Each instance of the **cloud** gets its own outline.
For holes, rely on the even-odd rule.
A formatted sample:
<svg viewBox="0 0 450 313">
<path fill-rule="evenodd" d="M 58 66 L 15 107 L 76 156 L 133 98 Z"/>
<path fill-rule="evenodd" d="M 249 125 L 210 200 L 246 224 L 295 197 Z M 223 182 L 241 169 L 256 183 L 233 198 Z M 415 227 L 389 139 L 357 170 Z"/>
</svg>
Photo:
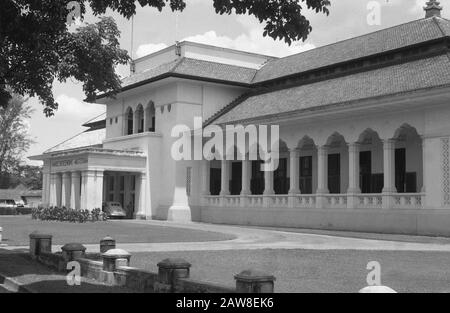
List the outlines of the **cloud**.
<svg viewBox="0 0 450 313">
<path fill-rule="evenodd" d="M 189 41 L 217 46 L 227 48 L 268 55 L 282 57 L 298 53 L 315 48 L 315 45 L 310 43 L 305 44 L 301 42 L 295 42 L 290 46 L 283 41 L 275 40 L 269 37 L 263 37 L 263 26 L 255 18 L 248 16 L 237 16 L 235 20 L 244 28 L 244 32 L 236 37 L 218 35 L 213 29 L 204 33 L 186 37 L 181 41 Z M 138 47 L 136 54 L 138 58 L 163 49 L 168 46 L 163 43 L 149 43 Z"/>
<path fill-rule="evenodd" d="M 198 35 L 187 37 L 183 40 L 213 45 L 221 47 L 235 49 L 250 52 L 282 57 L 298 53 L 315 48 L 314 44 L 304 44 L 299 42 L 295 42 L 290 46 L 283 41 L 275 40 L 269 37 L 263 37 L 263 26 L 260 24 L 253 18 L 246 16 L 238 16 L 237 20 L 243 27 L 246 31 L 240 35 L 234 38 L 219 35 L 213 30 Z"/>
<path fill-rule="evenodd" d="M 77 99 L 64 94 L 60 94 L 55 100 L 59 103 L 59 107 L 55 114 L 56 118 L 64 118 L 68 117 L 72 118 L 75 116 L 79 119 L 85 119 L 86 121 L 99 115 L 105 112 L 106 110 L 105 106 L 97 104 L 84 102 Z"/>
<path fill-rule="evenodd" d="M 149 43 L 151 44 L 147 44 L 141 45 L 139 46 L 136 52 L 136 56 L 139 58 L 144 56 L 161 50 L 167 47 L 167 45 L 163 43 L 159 43 L 157 44 Z"/>
</svg>

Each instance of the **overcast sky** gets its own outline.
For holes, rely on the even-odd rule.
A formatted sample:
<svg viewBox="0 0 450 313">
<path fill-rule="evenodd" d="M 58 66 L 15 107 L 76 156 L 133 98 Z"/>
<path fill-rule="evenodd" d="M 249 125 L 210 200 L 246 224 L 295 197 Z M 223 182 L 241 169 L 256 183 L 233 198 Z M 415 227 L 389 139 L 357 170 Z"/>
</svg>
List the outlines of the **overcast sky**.
<svg viewBox="0 0 450 313">
<path fill-rule="evenodd" d="M 183 13 L 174 14 L 167 8 L 160 13 L 155 9 L 145 9 L 139 8 L 134 19 L 134 40 L 133 57 L 139 57 L 173 44 L 177 40 L 188 40 L 281 57 L 349 38 L 425 17 L 423 7 L 426 0 L 378 0 L 382 6 L 381 15 L 381 25 L 368 25 L 367 20 L 369 0 L 331 0 L 330 15 L 328 16 L 305 10 L 304 12 L 310 19 L 313 29 L 312 33 L 306 42 L 297 42 L 291 46 L 262 36 L 262 26 L 253 17 L 231 15 L 220 16 L 215 14 L 211 0 L 187 0 L 187 7 Z M 54 94 L 60 106 L 54 117 L 46 118 L 42 112 L 42 105 L 35 99 L 30 99 L 30 103 L 35 110 L 30 121 L 30 133 L 35 141 L 27 155 L 36 155 L 83 131 L 81 124 L 105 111 L 105 106 L 83 103 L 84 96 L 81 85 L 74 80 L 63 84 L 55 83 Z M 111 14 L 115 19 L 121 31 L 121 47 L 131 52 L 131 22 L 115 14 Z M 444 7 L 443 16 L 450 17 L 450 0 L 440 0 Z M 123 76 L 127 76 L 129 72 L 126 66 L 117 70 Z M 93 22 L 95 18 L 87 13 L 84 21 Z"/>
</svg>

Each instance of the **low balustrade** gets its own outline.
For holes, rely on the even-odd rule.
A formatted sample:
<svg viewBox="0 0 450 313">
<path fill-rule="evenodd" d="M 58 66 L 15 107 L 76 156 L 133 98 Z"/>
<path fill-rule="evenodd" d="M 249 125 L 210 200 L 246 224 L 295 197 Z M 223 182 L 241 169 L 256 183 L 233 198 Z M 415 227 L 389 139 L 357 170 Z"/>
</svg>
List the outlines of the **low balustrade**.
<svg viewBox="0 0 450 313">
<path fill-rule="evenodd" d="M 277 195 L 262 195 L 228 196 L 204 196 L 205 204 L 212 207 L 218 206 L 233 207 L 240 207 L 244 206 L 253 207 L 272 207 L 313 208 L 317 208 L 317 197 L 323 197 L 323 208 L 328 208 L 343 209 L 347 208 L 368 209 L 382 209 L 384 201 L 390 201 L 392 209 L 419 209 L 423 207 L 425 194 L 421 193 L 403 193 L 383 194 L 322 194 L 321 195 L 311 194 Z M 354 207 L 350 207 L 351 205 L 349 199 L 351 196 L 354 200 Z"/>
<path fill-rule="evenodd" d="M 327 195 L 322 195 L 326 198 L 325 205 L 328 208 L 341 208 L 339 209 L 347 208 L 347 194 L 325 194 Z"/>
<path fill-rule="evenodd" d="M 399 194 L 394 194 L 392 195 L 393 199 L 393 206 L 394 208 L 405 209 L 415 209 L 422 208 L 423 206 L 423 202 L 424 194 L 420 193 L 397 193 Z"/>
<path fill-rule="evenodd" d="M 357 207 L 366 208 L 372 208 L 376 209 L 377 208 L 382 208 L 383 204 L 383 198 L 382 194 L 358 194 L 357 197 Z"/>
</svg>

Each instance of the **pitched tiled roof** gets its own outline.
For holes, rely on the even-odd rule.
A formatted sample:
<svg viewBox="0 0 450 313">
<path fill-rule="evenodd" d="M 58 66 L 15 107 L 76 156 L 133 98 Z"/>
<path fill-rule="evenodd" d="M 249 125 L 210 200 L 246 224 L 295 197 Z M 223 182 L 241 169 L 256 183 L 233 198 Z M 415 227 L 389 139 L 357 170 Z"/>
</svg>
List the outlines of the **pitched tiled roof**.
<svg viewBox="0 0 450 313">
<path fill-rule="evenodd" d="M 193 76 L 200 78 L 207 79 L 225 81 L 233 83 L 238 83 L 249 84 L 253 79 L 257 70 L 238 66 L 212 62 L 184 57 L 177 60 L 167 63 L 161 65 L 146 71 L 129 76 L 122 81 L 122 88 L 126 88 L 149 80 L 156 79 L 164 75 L 176 74 L 180 75 Z"/>
<path fill-rule="evenodd" d="M 450 21 L 442 18 L 435 17 L 414 21 L 378 31 L 325 46 L 314 49 L 287 57 L 271 61 L 261 68 L 256 75 L 253 81 L 255 83 L 270 80 L 289 75 L 360 58 L 421 43 L 446 36 L 450 36 Z"/>
<path fill-rule="evenodd" d="M 83 132 L 71 138 L 44 152 L 44 154 L 51 153 L 64 150 L 69 150 L 81 148 L 85 147 L 96 146 L 100 147 L 103 141 L 106 137 L 106 129 L 106 128 L 89 131 Z"/>
<path fill-rule="evenodd" d="M 258 117 L 262 117 L 305 110 L 327 105 L 339 104 L 359 100 L 414 91 L 420 89 L 446 85 L 450 86 L 450 55 L 445 54 L 439 56 L 415 61 L 332 79 L 258 95 L 249 98 L 214 121 L 214 124 L 236 122 Z"/>
</svg>

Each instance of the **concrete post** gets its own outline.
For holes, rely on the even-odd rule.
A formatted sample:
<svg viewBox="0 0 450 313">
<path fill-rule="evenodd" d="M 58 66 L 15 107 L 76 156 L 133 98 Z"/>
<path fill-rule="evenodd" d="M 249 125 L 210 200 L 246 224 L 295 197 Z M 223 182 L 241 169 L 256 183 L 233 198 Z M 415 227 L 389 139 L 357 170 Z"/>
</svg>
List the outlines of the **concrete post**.
<svg viewBox="0 0 450 313">
<path fill-rule="evenodd" d="M 191 264 L 186 261 L 186 260 L 178 258 L 170 258 L 162 261 L 157 264 L 158 268 L 158 277 L 159 289 L 164 289 L 168 292 L 176 292 L 175 288 L 176 280 L 180 278 L 189 278 L 190 274 L 190 270 Z"/>
<path fill-rule="evenodd" d="M 70 205 L 72 209 L 79 210 L 80 208 L 80 203 L 81 191 L 80 187 L 81 181 L 81 176 L 80 172 L 72 172 L 71 187 L 71 205 Z"/>
<path fill-rule="evenodd" d="M 57 173 L 56 176 L 56 205 L 57 207 L 61 207 L 62 205 L 62 175 L 59 173 Z"/>
<path fill-rule="evenodd" d="M 236 285 L 236 289 L 237 293 L 274 293 L 274 281 L 277 279 L 273 276 L 260 271 L 252 270 L 246 270 L 236 275 L 235 274 Z"/>
<path fill-rule="evenodd" d="M 38 232 L 34 232 L 29 235 L 30 241 L 29 252 L 31 257 L 34 259 L 39 255 L 44 252 L 47 253 L 51 253 L 52 251 L 52 235 L 39 233 Z"/>
<path fill-rule="evenodd" d="M 356 142 L 348 144 L 349 158 L 349 187 L 347 192 L 348 196 L 347 208 L 355 208 L 359 205 L 357 195 L 361 193 L 359 177 L 360 177 L 360 162 L 359 158 L 360 152 L 360 144 Z"/>
<path fill-rule="evenodd" d="M 71 196 L 71 173 L 69 172 L 64 172 L 62 175 L 62 188 L 61 195 L 62 199 L 61 201 L 61 205 L 67 208 L 71 208 L 71 200 L 70 202 Z"/>
<path fill-rule="evenodd" d="M 61 248 L 63 255 L 64 259 L 66 262 L 70 262 L 80 258 L 84 258 L 85 256 L 86 246 L 85 248 L 82 244 L 76 243 L 70 243 L 65 245 Z"/>
<path fill-rule="evenodd" d="M 325 208 L 325 197 L 321 196 L 321 195 L 329 193 L 328 186 L 328 147 L 326 145 L 317 147 L 318 151 L 318 184 L 316 204 L 317 208 Z"/>
<path fill-rule="evenodd" d="M 108 272 L 112 272 L 116 271 L 117 268 L 121 266 L 129 266 L 131 257 L 131 254 L 124 250 L 120 249 L 112 249 L 102 254 L 103 264 L 103 270 Z"/>
<path fill-rule="evenodd" d="M 100 242 L 100 253 L 105 253 L 110 250 L 116 249 L 116 241 L 112 238 L 108 236 L 108 237 L 103 238 Z"/>
<path fill-rule="evenodd" d="M 230 162 L 225 159 L 221 160 L 221 188 L 220 195 L 222 196 L 226 196 L 230 195 L 229 186 Z"/>
<path fill-rule="evenodd" d="M 242 161 L 242 182 L 241 197 L 240 202 L 242 207 L 246 207 L 248 204 L 248 198 L 247 196 L 251 194 L 250 184 L 251 180 L 251 174 L 252 176 L 251 169 L 251 161 L 247 159 L 243 160 Z"/>
<path fill-rule="evenodd" d="M 393 201 L 392 194 L 397 192 L 395 185 L 395 140 L 391 139 L 383 140 L 384 170 L 384 177 L 383 200 L 383 209 L 388 209 L 393 207 Z"/>
</svg>

